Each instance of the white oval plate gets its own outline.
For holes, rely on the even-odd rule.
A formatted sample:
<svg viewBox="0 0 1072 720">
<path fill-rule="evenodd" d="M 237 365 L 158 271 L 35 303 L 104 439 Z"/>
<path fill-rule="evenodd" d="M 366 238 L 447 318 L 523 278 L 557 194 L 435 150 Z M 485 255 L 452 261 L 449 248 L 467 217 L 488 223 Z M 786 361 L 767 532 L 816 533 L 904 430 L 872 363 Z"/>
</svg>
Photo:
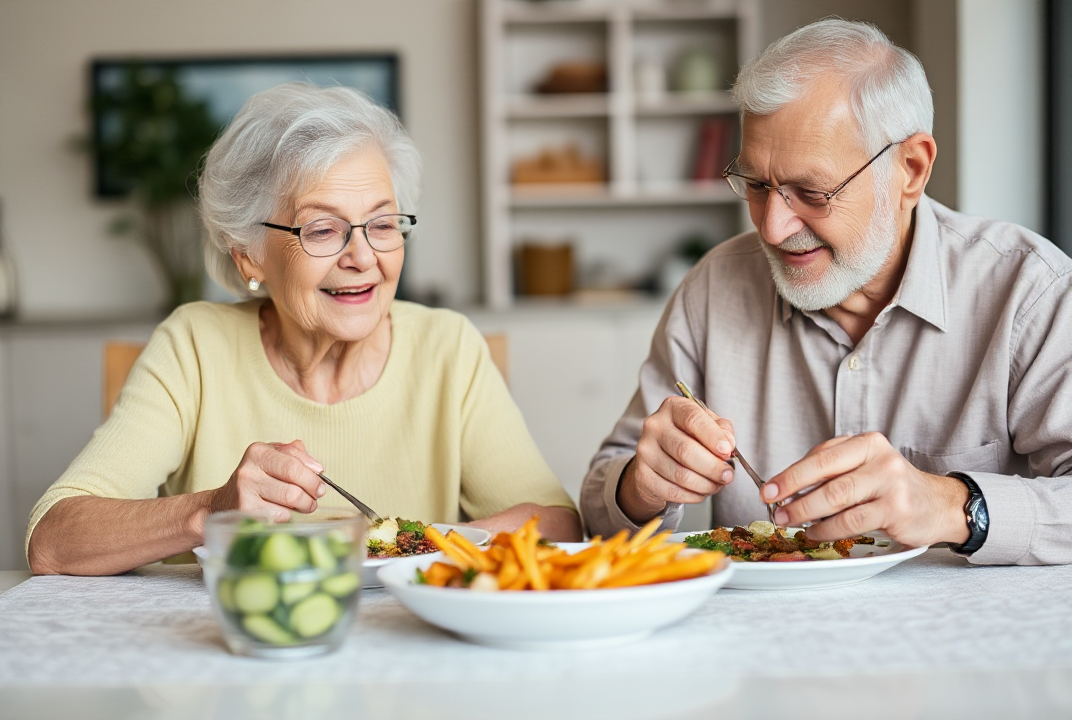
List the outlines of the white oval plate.
<svg viewBox="0 0 1072 720">
<path fill-rule="evenodd" d="M 881 533 L 866 533 L 878 541 L 890 540 L 890 544 L 884 548 L 874 545 L 856 545 L 850 551 L 850 557 L 838 560 L 831 560 L 800 562 L 733 562 L 736 571 L 725 587 L 729 589 L 762 590 L 799 590 L 837 587 L 857 583 L 868 579 L 926 551 L 928 546 L 910 548 Z M 710 531 L 678 532 L 669 537 L 670 542 L 683 542 L 685 537 Z M 788 532 L 792 534 L 801 528 L 789 528 Z"/>
<path fill-rule="evenodd" d="M 378 578 L 379 569 L 395 562 L 413 557 L 431 557 L 440 558 L 441 552 L 423 554 L 419 556 L 412 556 L 389 558 L 367 558 L 364 563 L 362 577 L 362 589 L 383 587 L 383 583 Z M 431 525 L 444 534 L 452 530 L 458 533 L 475 545 L 480 546 L 486 545 L 491 540 L 491 533 L 485 530 L 468 526 L 442 523 L 432 523 Z"/>
<path fill-rule="evenodd" d="M 479 592 L 414 584 L 416 570 L 428 568 L 436 558 L 423 555 L 398 559 L 380 570 L 379 576 L 387 590 L 412 612 L 427 622 L 456 634 L 465 640 L 484 645 L 518 650 L 567 651 L 607 647 L 642 639 L 658 629 L 675 623 L 694 612 L 731 579 L 737 565 L 727 560 L 711 574 L 698 578 L 630 588 L 566 591 Z M 589 547 L 588 543 L 559 543 L 561 547 L 572 553 Z"/>
</svg>

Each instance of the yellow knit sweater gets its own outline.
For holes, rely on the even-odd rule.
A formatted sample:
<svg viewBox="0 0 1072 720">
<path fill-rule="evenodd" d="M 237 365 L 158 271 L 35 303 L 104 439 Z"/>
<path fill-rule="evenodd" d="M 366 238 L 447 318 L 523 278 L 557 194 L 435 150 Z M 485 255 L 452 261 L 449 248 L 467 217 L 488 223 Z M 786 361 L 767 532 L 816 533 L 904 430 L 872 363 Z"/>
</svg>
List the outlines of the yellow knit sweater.
<svg viewBox="0 0 1072 720">
<path fill-rule="evenodd" d="M 304 441 L 310 454 L 324 466 L 327 475 L 382 514 L 436 522 L 457 522 L 461 514 L 478 519 L 523 502 L 573 508 L 573 504 L 539 453 L 478 331 L 460 314 L 397 301 L 391 305 L 392 343 L 384 371 L 374 386 L 360 396 L 328 406 L 299 396 L 274 372 L 264 351 L 259 332 L 259 299 L 235 305 L 195 303 L 180 307 L 158 327 L 132 370 L 111 415 L 71 465 L 37 503 L 31 515 L 25 543 L 44 514 L 61 498 L 87 495 L 131 499 L 171 496 L 219 487 L 229 479 L 250 443 Z M 318 503 L 323 507 L 348 504 L 331 489 Z"/>
</svg>

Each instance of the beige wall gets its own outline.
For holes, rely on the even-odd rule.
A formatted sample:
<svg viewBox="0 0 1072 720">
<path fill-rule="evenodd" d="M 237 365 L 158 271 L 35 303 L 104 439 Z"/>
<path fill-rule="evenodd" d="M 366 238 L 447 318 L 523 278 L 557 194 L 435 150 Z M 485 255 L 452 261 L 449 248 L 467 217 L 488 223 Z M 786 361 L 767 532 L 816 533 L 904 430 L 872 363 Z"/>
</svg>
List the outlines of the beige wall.
<svg viewBox="0 0 1072 720">
<path fill-rule="evenodd" d="M 66 139 L 88 130 L 85 112 L 87 62 L 95 56 L 137 54 L 172 55 L 356 51 L 397 51 L 402 58 L 402 113 L 426 161 L 425 192 L 420 214 L 423 233 L 407 259 L 408 279 L 416 286 L 438 286 L 454 303 L 474 300 L 478 285 L 478 143 L 476 122 L 476 0 L 171 0 L 4 0 L 0 5 L 0 195 L 5 207 L 5 231 L 15 254 L 21 282 L 21 303 L 26 317 L 126 315 L 150 312 L 162 299 L 161 281 L 140 248 L 109 236 L 104 228 L 115 207 L 91 200 L 88 161 L 66 149 Z"/>
</svg>

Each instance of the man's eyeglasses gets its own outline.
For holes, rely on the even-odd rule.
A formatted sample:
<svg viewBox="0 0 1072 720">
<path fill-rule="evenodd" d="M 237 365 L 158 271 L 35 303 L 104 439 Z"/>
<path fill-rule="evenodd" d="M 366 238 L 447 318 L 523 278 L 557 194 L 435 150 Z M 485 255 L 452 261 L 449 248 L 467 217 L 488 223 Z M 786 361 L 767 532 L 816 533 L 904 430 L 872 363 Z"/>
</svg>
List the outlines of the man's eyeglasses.
<svg viewBox="0 0 1072 720">
<path fill-rule="evenodd" d="M 891 142 L 875 155 L 862 167 L 829 192 L 816 191 L 791 184 L 772 186 L 741 174 L 734 169 L 740 156 L 739 154 L 723 172 L 723 176 L 737 195 L 752 204 L 765 204 L 772 191 L 776 192 L 781 196 L 792 211 L 801 216 L 815 218 L 823 218 L 829 216 L 832 211 L 831 200 L 835 197 L 852 181 L 889 149 L 901 142 Z"/>
<path fill-rule="evenodd" d="M 363 224 L 355 225 L 336 217 L 327 217 L 314 220 L 299 227 L 291 227 L 265 222 L 260 223 L 266 227 L 287 232 L 298 237 L 303 250 L 309 255 L 315 257 L 329 257 L 341 253 L 351 238 L 354 229 L 361 228 L 370 246 L 376 251 L 387 252 L 400 248 L 405 242 L 417 221 L 416 215 L 387 214 L 372 218 Z"/>
</svg>

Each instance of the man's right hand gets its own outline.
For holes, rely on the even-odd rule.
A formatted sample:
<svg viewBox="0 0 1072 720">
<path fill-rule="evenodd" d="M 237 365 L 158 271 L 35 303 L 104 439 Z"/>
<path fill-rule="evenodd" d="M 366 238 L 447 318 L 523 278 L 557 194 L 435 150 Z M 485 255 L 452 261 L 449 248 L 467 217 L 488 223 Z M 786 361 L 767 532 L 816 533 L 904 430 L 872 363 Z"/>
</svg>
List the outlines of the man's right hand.
<svg viewBox="0 0 1072 720">
<path fill-rule="evenodd" d="M 209 511 L 234 510 L 258 511 L 267 512 L 275 521 L 287 521 L 292 510 L 309 514 L 317 508 L 317 499 L 326 493 L 326 486 L 317 475 L 324 467 L 307 453 L 304 444 L 299 439 L 289 443 L 253 443 L 247 449 L 239 465 L 226 484 L 214 491 Z"/>
<path fill-rule="evenodd" d="M 663 511 L 669 503 L 700 503 L 733 480 L 733 468 L 728 462 L 736 443 L 732 423 L 688 399 L 674 396 L 666 399 L 657 411 L 645 420 L 635 456 L 626 467 L 619 482 L 617 496 L 619 507 L 635 524 L 643 524 Z"/>
</svg>

